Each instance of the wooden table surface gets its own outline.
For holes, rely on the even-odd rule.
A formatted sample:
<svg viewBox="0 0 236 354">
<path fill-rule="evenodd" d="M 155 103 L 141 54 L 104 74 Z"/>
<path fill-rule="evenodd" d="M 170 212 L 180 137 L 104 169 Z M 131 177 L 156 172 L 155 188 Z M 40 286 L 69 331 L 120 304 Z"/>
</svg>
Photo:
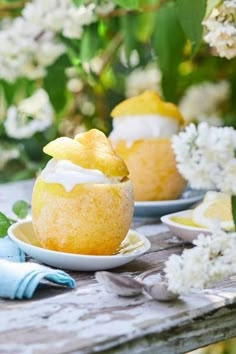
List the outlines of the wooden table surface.
<svg viewBox="0 0 236 354">
<path fill-rule="evenodd" d="M 33 299 L 20 301 L 0 300 L 0 354 L 16 354 L 89 353 L 121 353 L 138 354 L 143 353 L 152 354 L 162 354 L 183 353 L 214 342 L 236 336 L 236 278 L 232 278 L 226 281 L 216 284 L 211 289 L 185 296 L 175 302 L 163 303 L 151 299 L 144 295 L 131 298 L 118 297 L 110 293 L 106 293 L 96 281 L 92 272 L 69 272 L 77 281 L 77 289 L 67 290 L 60 287 L 43 287 L 38 289 Z M 145 271 L 155 268 L 163 269 L 163 264 L 171 253 L 180 253 L 185 246 L 181 240 L 170 234 L 164 225 L 161 225 L 158 219 L 139 219 L 134 219 L 132 227 L 149 238 L 152 246 L 148 253 L 127 265 L 116 269 L 115 272 L 135 277 Z M 33 182 L 28 182 L 0 185 L 0 210 L 9 212 L 12 202 L 20 198 L 29 199 Z"/>
</svg>

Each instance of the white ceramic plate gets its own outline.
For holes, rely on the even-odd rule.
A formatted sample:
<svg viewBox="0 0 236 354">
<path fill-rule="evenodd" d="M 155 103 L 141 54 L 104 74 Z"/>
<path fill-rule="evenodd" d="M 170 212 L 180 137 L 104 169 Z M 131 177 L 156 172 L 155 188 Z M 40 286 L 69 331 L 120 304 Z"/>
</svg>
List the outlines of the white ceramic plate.
<svg viewBox="0 0 236 354">
<path fill-rule="evenodd" d="M 167 215 L 161 217 L 161 221 L 166 225 L 167 225 L 171 232 L 182 239 L 187 242 L 191 242 L 198 237 L 199 234 L 203 234 L 205 235 L 210 234 L 210 230 L 206 228 L 197 227 L 189 226 L 178 223 L 172 219 L 175 217 L 181 217 L 186 218 L 191 220 L 192 212 L 192 210 L 185 210 L 175 213 L 174 213 Z"/>
<path fill-rule="evenodd" d="M 175 212 L 189 208 L 198 202 L 202 200 L 205 194 L 205 191 L 195 190 L 189 189 L 184 192 L 180 198 L 175 200 L 157 201 L 145 201 L 135 202 L 134 207 L 134 217 L 158 217 Z"/>
<path fill-rule="evenodd" d="M 71 270 L 86 271 L 94 271 L 110 269 L 123 265 L 133 260 L 147 251 L 150 247 L 150 243 L 148 239 L 133 230 L 129 230 L 128 234 L 122 244 L 118 253 L 111 256 L 96 256 L 67 253 L 49 250 L 42 247 L 36 238 L 31 221 L 22 221 L 12 225 L 8 231 L 9 236 L 13 242 L 17 244 L 19 248 L 33 258 L 41 262 L 54 267 Z"/>
</svg>

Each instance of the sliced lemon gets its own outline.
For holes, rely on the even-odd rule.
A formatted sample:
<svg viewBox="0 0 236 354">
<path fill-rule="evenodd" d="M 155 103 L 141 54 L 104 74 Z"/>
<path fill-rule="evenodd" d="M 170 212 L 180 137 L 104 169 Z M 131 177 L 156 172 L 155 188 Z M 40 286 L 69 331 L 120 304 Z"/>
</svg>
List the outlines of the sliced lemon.
<svg viewBox="0 0 236 354">
<path fill-rule="evenodd" d="M 205 197 L 202 203 L 193 210 L 193 222 L 198 225 L 209 228 L 213 226 L 216 221 L 220 223 L 221 228 L 228 231 L 233 230 L 234 226 L 231 208 L 231 200 L 229 195 L 223 193 L 215 192 L 207 192 Z"/>
</svg>

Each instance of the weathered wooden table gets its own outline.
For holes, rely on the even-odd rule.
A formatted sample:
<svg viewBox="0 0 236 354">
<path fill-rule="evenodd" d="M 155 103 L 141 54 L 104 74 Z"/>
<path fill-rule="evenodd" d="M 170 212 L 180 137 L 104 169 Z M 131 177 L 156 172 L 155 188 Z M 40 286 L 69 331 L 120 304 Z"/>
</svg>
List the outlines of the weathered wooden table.
<svg viewBox="0 0 236 354">
<path fill-rule="evenodd" d="M 70 273 L 77 281 L 77 288 L 73 290 L 66 290 L 59 287 L 43 287 L 38 290 L 33 300 L 16 301 L 0 300 L 0 354 L 27 354 L 32 353 L 39 354 L 62 353 L 135 353 L 162 354 L 183 353 L 214 342 L 236 336 L 236 278 L 217 284 L 211 290 L 183 297 L 178 301 L 170 303 L 163 303 L 150 299 L 144 295 L 133 298 L 122 298 L 105 292 L 95 279 L 93 273 Z M 133 228 L 149 237 L 152 246 L 149 252 L 131 263 L 114 271 L 119 273 L 134 276 L 155 267 L 163 268 L 163 263 L 171 253 L 180 253 L 185 245 L 178 239 L 169 233 L 167 229 L 156 220 L 145 220 L 139 219 L 133 221 Z M 10 206 L 14 200 L 21 198 L 26 199 L 30 198 L 32 182 L 25 182 L 16 184 L 0 185 L 0 210 L 10 210 Z"/>
</svg>

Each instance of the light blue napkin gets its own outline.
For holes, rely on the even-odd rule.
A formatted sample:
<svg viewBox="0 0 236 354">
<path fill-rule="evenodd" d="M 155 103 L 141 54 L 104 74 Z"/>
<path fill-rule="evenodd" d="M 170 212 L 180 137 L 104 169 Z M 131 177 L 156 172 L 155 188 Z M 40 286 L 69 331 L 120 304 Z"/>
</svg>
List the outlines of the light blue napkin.
<svg viewBox="0 0 236 354">
<path fill-rule="evenodd" d="M 25 253 L 12 242 L 8 236 L 7 236 L 3 238 L 0 238 L 0 259 L 4 259 L 13 262 L 24 262 L 25 260 Z"/>
<path fill-rule="evenodd" d="M 14 299 L 31 298 L 40 282 L 40 281 L 44 279 L 50 282 L 64 286 L 70 288 L 74 288 L 76 284 L 74 279 L 64 272 L 65 271 L 51 269 L 45 266 L 38 264 L 29 262 L 27 263 L 19 263 L 11 262 L 4 260 L 0 260 L 0 297 Z"/>
</svg>

